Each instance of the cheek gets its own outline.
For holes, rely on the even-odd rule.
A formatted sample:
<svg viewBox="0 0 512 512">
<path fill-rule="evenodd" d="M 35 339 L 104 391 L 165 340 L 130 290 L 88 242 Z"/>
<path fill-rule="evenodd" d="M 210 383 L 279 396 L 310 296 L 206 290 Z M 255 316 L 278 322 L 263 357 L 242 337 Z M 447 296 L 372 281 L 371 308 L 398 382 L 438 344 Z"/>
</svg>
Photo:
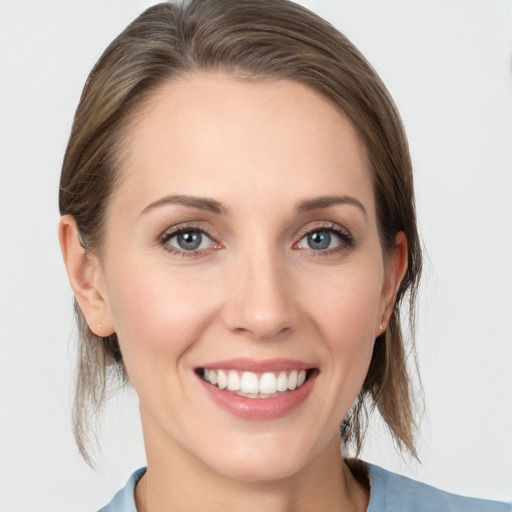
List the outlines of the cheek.
<svg viewBox="0 0 512 512">
<path fill-rule="evenodd" d="M 304 299 L 304 303 L 307 303 L 317 321 L 318 328 L 325 332 L 327 338 L 333 340 L 338 338 L 357 343 L 363 339 L 374 339 L 375 325 L 380 316 L 382 307 L 382 266 L 377 263 L 364 265 L 363 263 L 355 268 L 338 269 L 318 279 L 314 287 L 310 286 L 308 295 Z"/>
<path fill-rule="evenodd" d="M 215 306 L 211 294 L 206 293 L 208 285 L 200 280 L 184 279 L 178 272 L 132 264 L 130 274 L 125 273 L 121 264 L 110 273 L 109 294 L 114 323 L 128 373 L 132 382 L 137 379 L 137 374 L 152 375 L 176 366 L 179 360 L 198 339 Z M 125 275 L 130 275 L 128 281 Z"/>
<path fill-rule="evenodd" d="M 323 286 L 315 286 L 304 300 L 309 306 L 310 315 L 314 322 L 316 330 L 320 332 L 330 356 L 334 382 L 333 390 L 347 395 L 345 402 L 351 402 L 359 392 L 367 372 L 373 349 L 375 338 L 375 328 L 380 320 L 382 305 L 381 289 L 382 281 L 382 266 L 377 262 L 373 263 L 331 273 L 329 279 L 323 280 Z"/>
</svg>

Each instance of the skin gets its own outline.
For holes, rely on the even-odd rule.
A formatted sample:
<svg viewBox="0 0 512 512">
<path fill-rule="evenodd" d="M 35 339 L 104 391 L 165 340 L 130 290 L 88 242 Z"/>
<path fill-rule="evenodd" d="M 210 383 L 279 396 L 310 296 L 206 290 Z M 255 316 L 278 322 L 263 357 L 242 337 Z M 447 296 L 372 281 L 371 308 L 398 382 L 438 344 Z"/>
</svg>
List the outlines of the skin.
<svg viewBox="0 0 512 512">
<path fill-rule="evenodd" d="M 86 254 L 78 244 L 74 219 L 64 216 L 60 225 L 60 240 L 72 287 L 92 331 L 101 336 L 117 333 L 130 380 L 138 395 L 149 469 L 135 490 L 139 511 L 224 510 L 320 511 L 335 510 L 366 510 L 370 493 L 363 483 L 356 481 L 340 455 L 338 427 L 359 392 L 368 368 L 375 338 L 386 326 L 405 267 L 407 249 L 404 234 L 398 233 L 393 251 L 384 257 L 380 245 L 370 169 L 362 144 L 348 119 L 326 99 L 301 84 L 289 81 L 246 82 L 221 74 L 193 75 L 163 86 L 143 110 L 128 138 L 126 163 L 121 180 L 108 205 L 106 242 L 97 255 Z M 236 357 L 263 360 L 286 357 L 306 362 L 318 371 L 312 389 L 305 402 L 284 417 L 268 420 L 250 420 L 234 416 L 212 402 L 195 370 L 212 362 Z M 183 250 L 174 236 L 162 244 L 162 234 L 180 226 L 206 232 L 199 252 Z M 220 204 L 221 212 L 161 200 L 175 195 L 211 199 Z M 326 249 L 311 248 L 307 233 L 331 233 L 331 246 Z M 310 200 L 336 196 L 351 199 L 333 204 L 313 204 Z M 308 200 L 310 208 L 296 208 Z"/>
</svg>

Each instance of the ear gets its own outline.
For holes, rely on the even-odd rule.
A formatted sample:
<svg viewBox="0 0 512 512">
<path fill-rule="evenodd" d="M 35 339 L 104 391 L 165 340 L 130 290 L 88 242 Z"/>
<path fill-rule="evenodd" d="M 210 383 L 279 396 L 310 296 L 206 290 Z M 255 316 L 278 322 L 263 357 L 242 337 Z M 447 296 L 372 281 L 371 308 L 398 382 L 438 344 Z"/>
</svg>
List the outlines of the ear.
<svg viewBox="0 0 512 512">
<path fill-rule="evenodd" d="M 382 312 L 380 322 L 376 327 L 376 336 L 380 335 L 386 328 L 393 311 L 396 300 L 397 293 L 408 266 L 408 246 L 406 237 L 403 232 L 399 232 L 395 237 L 395 242 L 387 259 L 385 271 L 385 278 L 382 293 Z"/>
<path fill-rule="evenodd" d="M 84 249 L 81 243 L 75 219 L 70 215 L 63 215 L 60 220 L 58 229 L 60 245 L 70 284 L 76 299 L 90 329 L 95 335 L 103 337 L 112 335 L 115 331 L 110 311 L 108 297 L 105 284 L 103 271 L 98 258 Z"/>
</svg>

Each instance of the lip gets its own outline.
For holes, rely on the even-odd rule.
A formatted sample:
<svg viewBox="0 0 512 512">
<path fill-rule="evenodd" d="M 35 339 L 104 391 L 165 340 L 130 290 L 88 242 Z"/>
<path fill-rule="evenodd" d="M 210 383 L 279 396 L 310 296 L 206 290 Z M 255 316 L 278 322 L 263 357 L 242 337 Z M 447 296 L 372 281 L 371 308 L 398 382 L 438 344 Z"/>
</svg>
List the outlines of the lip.
<svg viewBox="0 0 512 512">
<path fill-rule="evenodd" d="M 255 360 L 248 358 L 237 358 L 235 359 L 223 360 L 202 365 L 200 368 L 216 370 L 222 369 L 242 371 L 249 371 L 255 373 L 275 372 L 291 370 L 308 370 L 313 369 L 315 365 L 306 363 L 302 361 L 283 358 L 279 358 L 268 360 Z"/>
<path fill-rule="evenodd" d="M 212 369 L 231 369 L 241 371 L 250 371 L 255 373 L 274 372 L 289 370 L 313 370 L 304 384 L 292 391 L 288 391 L 276 397 L 268 398 L 249 398 L 237 395 L 227 390 L 223 390 L 206 381 L 199 375 L 197 376 L 208 397 L 218 406 L 234 416 L 248 420 L 269 420 L 284 417 L 298 408 L 305 402 L 313 388 L 319 372 L 314 367 L 303 362 L 287 359 L 278 359 L 263 361 L 254 361 L 249 359 L 239 358 L 240 359 L 225 360 L 208 364 L 201 368 Z"/>
</svg>

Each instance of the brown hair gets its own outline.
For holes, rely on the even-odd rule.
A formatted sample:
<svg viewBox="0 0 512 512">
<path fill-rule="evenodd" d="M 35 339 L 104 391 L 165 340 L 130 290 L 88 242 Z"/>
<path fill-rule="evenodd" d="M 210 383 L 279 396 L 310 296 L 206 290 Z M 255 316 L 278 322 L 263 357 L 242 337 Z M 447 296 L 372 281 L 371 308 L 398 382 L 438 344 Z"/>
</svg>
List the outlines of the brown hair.
<svg viewBox="0 0 512 512">
<path fill-rule="evenodd" d="M 387 330 L 377 338 L 369 370 L 360 393 L 341 429 L 343 439 L 360 452 L 369 414 L 376 406 L 399 447 L 415 455 L 412 395 L 400 319 L 400 305 L 408 300 L 411 335 L 414 331 L 415 300 L 421 268 L 421 251 L 416 225 L 411 162 L 406 139 L 400 118 L 392 99 L 374 70 L 348 39 L 328 23 L 309 11 L 287 0 L 192 0 L 181 5 L 163 3 L 148 9 L 127 27 L 107 48 L 89 75 L 77 109 L 62 168 L 59 199 L 60 212 L 75 217 L 84 250 L 93 251 L 101 249 L 106 206 L 122 166 L 123 142 L 135 114 L 158 87 L 176 77 L 196 71 L 223 71 L 247 80 L 288 79 L 303 83 L 328 98 L 344 112 L 352 122 L 365 146 L 372 168 L 380 237 L 384 255 L 389 252 L 399 231 L 404 231 L 408 242 L 408 265 Z M 75 301 L 75 309 L 79 331 L 79 356 L 74 412 L 75 437 L 81 452 L 90 463 L 87 447 L 90 413 L 99 411 L 105 400 L 111 373 L 127 379 L 116 334 L 100 339 L 90 331 Z"/>
</svg>

